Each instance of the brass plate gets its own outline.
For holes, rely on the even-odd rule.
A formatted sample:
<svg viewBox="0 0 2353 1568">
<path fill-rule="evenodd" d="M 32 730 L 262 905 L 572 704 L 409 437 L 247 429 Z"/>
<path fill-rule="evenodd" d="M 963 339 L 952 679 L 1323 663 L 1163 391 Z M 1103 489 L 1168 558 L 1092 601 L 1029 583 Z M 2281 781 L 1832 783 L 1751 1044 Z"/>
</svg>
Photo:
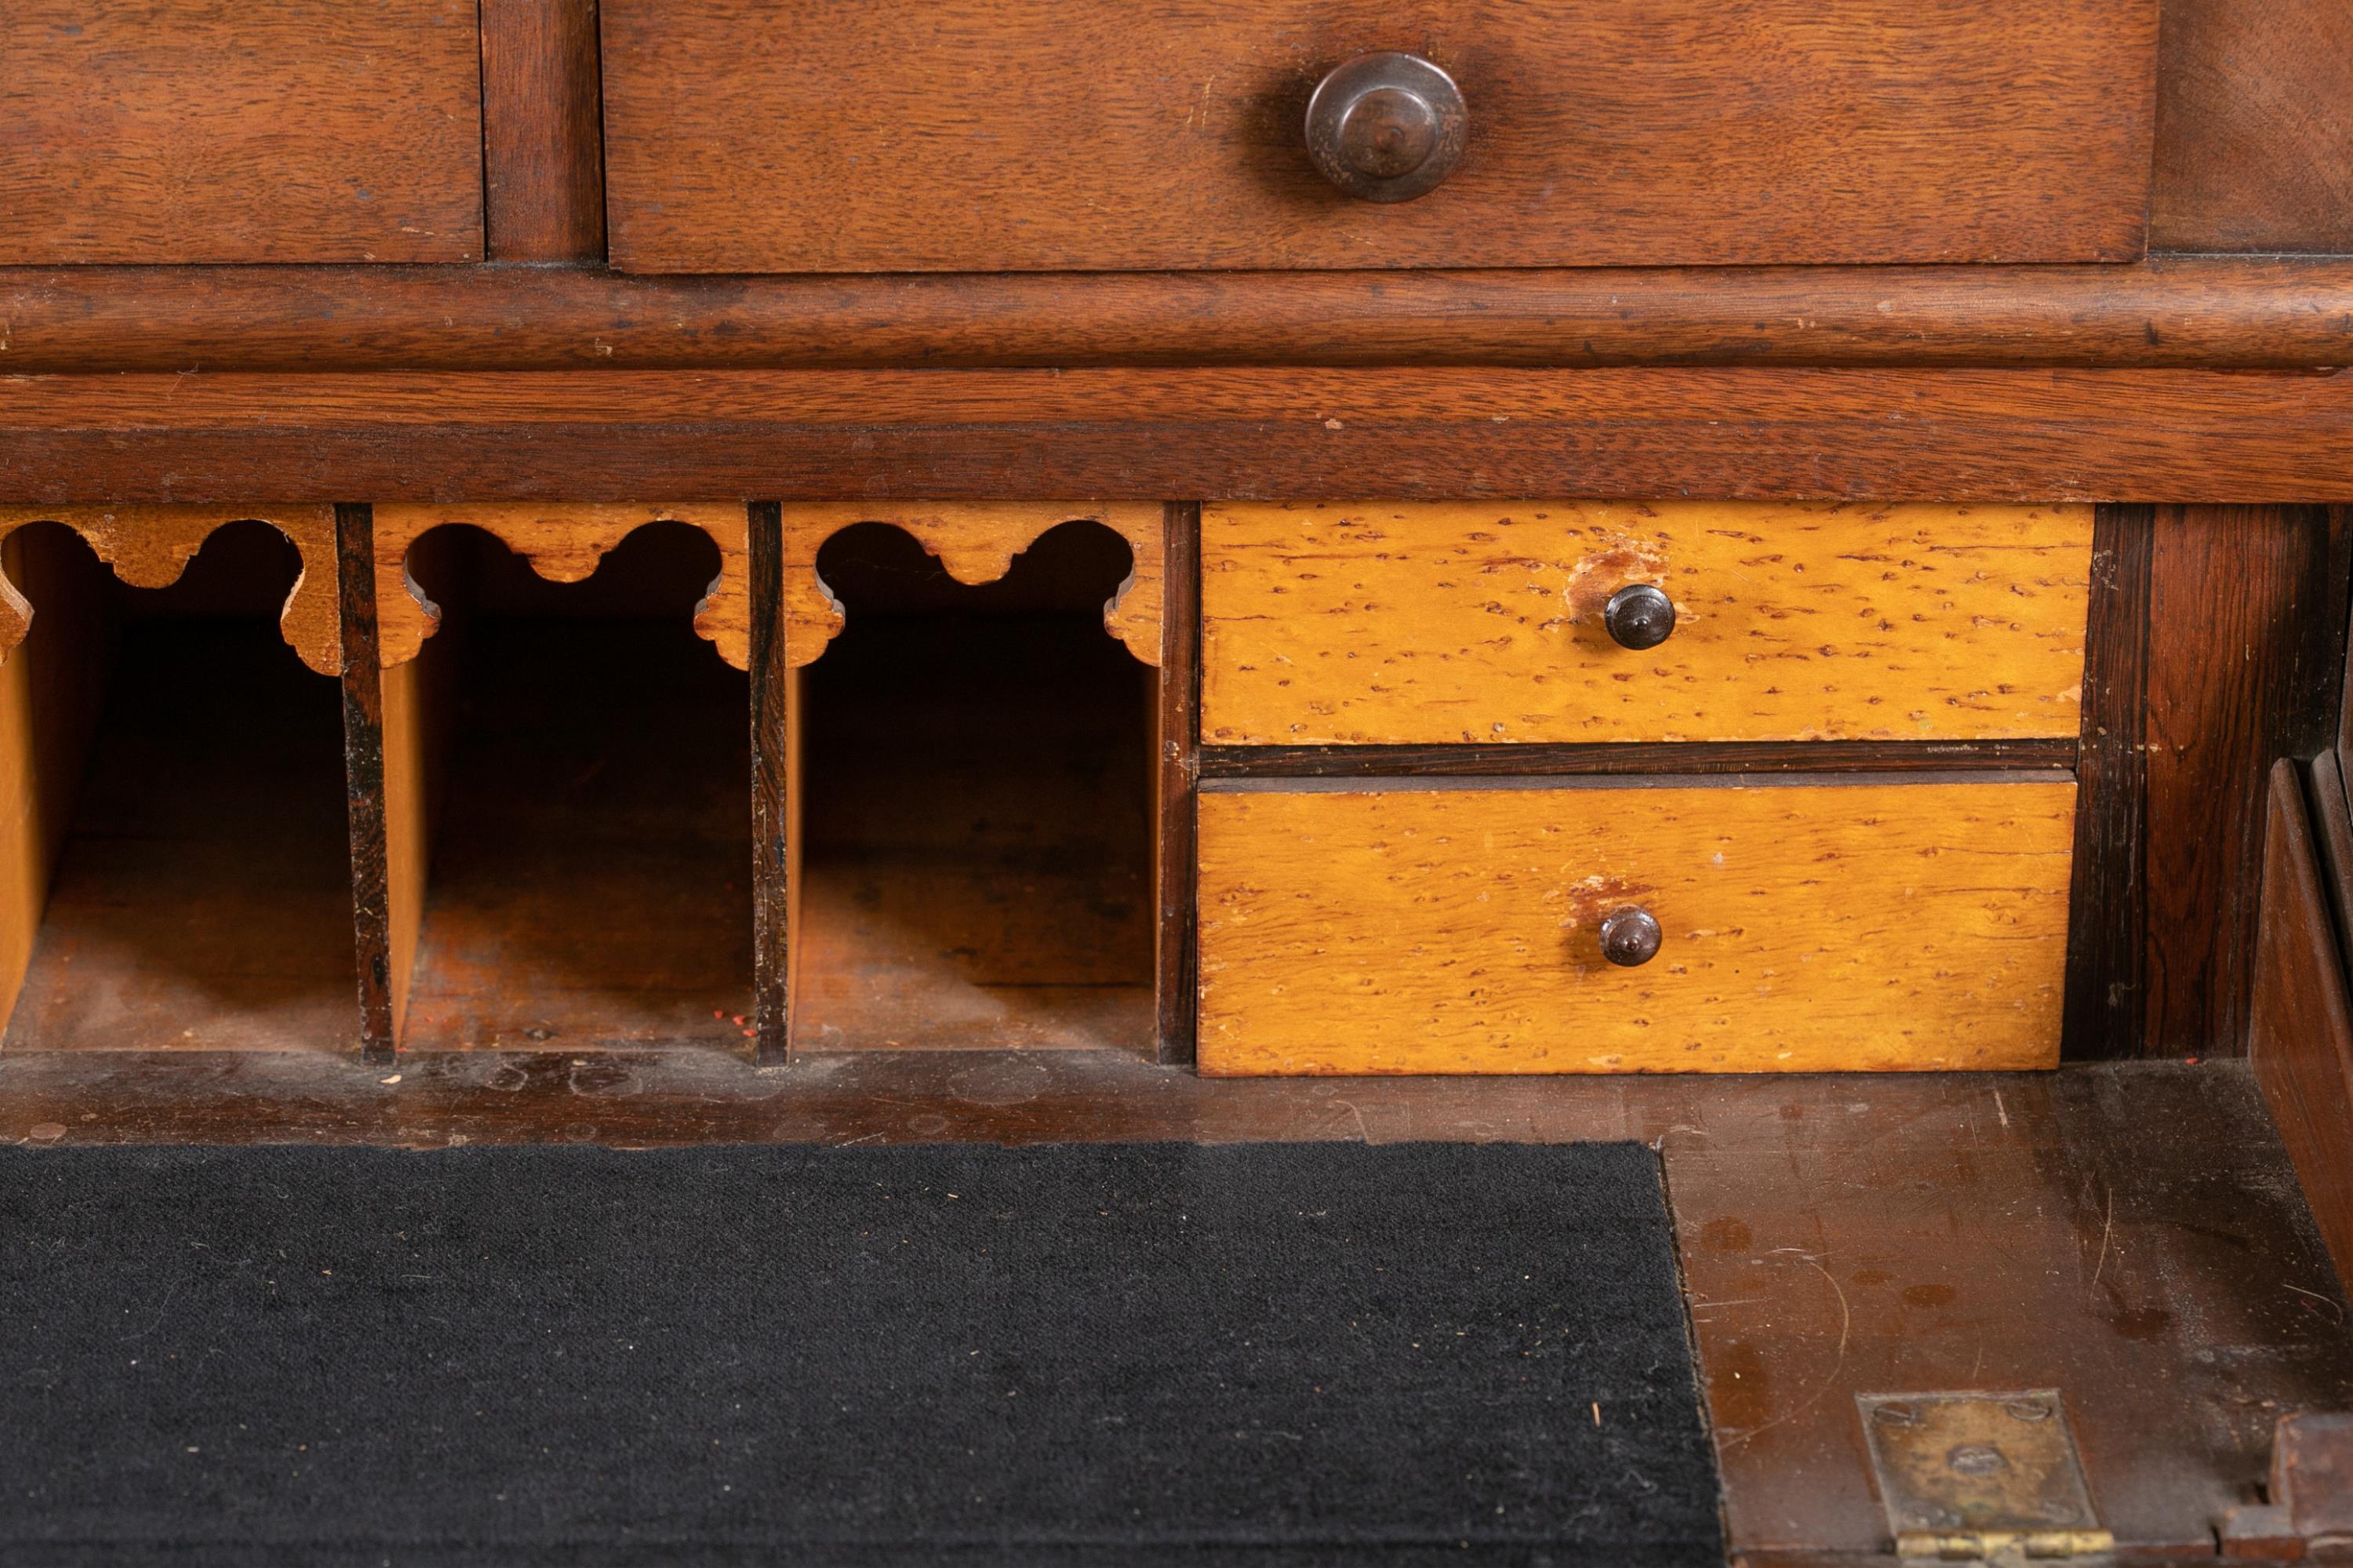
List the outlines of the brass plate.
<svg viewBox="0 0 2353 1568">
<path fill-rule="evenodd" d="M 2046 1389 L 2000 1393 L 1947 1393 L 1859 1395 L 1857 1400 L 1877 1484 L 1899 1552 L 1906 1555 L 1983 1556 L 2008 1546 L 2024 1547 L 2031 1555 L 2066 1556 L 2104 1548 L 2107 1534 L 2100 1530 L 2059 1392 Z"/>
</svg>

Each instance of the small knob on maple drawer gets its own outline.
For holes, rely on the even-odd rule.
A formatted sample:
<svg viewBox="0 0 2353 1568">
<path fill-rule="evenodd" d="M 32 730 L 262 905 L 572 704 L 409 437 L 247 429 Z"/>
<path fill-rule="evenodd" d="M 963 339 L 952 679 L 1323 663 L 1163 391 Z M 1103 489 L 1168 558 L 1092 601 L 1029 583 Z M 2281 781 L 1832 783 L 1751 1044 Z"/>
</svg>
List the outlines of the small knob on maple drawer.
<svg viewBox="0 0 2353 1568">
<path fill-rule="evenodd" d="M 1659 588 L 1645 583 L 1620 588 L 1607 602 L 1602 619 L 1611 640 L 1630 651 L 1643 651 L 1657 647 L 1667 640 L 1676 627 L 1676 612 L 1671 599 Z"/>
<path fill-rule="evenodd" d="M 1378 203 L 1402 202 L 1425 195 L 1443 181 L 1459 163 L 1467 140 L 1467 111 L 1460 90 L 1444 69 L 1410 53 L 1385 52 L 1357 56 L 1325 75 L 1310 100 L 1306 119 L 1306 144 L 1314 165 L 1334 185 L 1353 197 Z"/>
<path fill-rule="evenodd" d="M 1642 966 L 1656 956 L 1662 943 L 1662 931 L 1657 920 L 1647 911 L 1636 906 L 1617 909 L 1603 919 L 1599 929 L 1602 954 L 1610 964 L 1630 968 Z"/>
</svg>

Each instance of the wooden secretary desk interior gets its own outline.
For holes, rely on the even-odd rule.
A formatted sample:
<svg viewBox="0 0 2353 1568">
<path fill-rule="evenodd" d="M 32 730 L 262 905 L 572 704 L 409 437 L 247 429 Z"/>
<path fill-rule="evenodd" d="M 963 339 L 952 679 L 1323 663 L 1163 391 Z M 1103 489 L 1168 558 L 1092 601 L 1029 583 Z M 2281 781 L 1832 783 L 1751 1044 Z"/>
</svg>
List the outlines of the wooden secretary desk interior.
<svg viewBox="0 0 2353 1568">
<path fill-rule="evenodd" d="M 2265 1470 L 2277 1418 L 2353 1404 L 2330 1252 L 2353 1263 L 2345 925 L 2353 862 L 2338 744 L 2353 528 L 2353 22 L 2336 0 L 1589 0 L 1582 5 L 835 0 L 12 0 L 0 25 L 0 1125 L 13 1139 L 929 1137 L 1646 1136 L 1666 1150 L 1736 1552 L 1758 1559 L 1891 1548 L 1851 1434 L 1856 1392 L 1974 1384 L 1964 1340 L 2045 1333 L 2079 1427 L 2105 1526 L 2122 1548 L 2295 1556 L 2308 1535 Z M 1821 1247 L 1871 1224 L 1840 1171 L 1948 1196 L 1941 1245 L 1972 1260 L 2067 1258 L 1956 1320 L 1930 1297 L 1777 1276 L 1773 1327 L 1715 1315 L 1774 1260 L 1760 1202 Z M 2173 1329 L 2115 1328 L 2116 1185 Z M 2237 1254 L 2162 1252 L 2192 1225 L 2239 1227 Z M 2016 1157 L 1957 1174 L 1958 1125 Z"/>
</svg>

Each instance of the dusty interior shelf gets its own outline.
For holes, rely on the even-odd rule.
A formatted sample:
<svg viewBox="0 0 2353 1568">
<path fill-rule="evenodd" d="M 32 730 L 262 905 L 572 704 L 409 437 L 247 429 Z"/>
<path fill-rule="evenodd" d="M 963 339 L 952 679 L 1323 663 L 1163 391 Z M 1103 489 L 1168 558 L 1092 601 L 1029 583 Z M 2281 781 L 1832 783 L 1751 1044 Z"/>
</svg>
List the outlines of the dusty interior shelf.
<svg viewBox="0 0 2353 1568">
<path fill-rule="evenodd" d="M 1156 675 L 1104 630 L 1103 609 L 1131 569 L 1130 546 L 1106 527 L 1080 520 L 1046 532 L 996 582 L 961 585 L 904 532 L 862 524 L 833 535 L 818 556 L 818 574 L 847 611 L 845 630 L 796 679 L 801 813 L 796 890 L 793 1035 L 797 1051 L 1105 1046 L 1147 1054 L 1153 1049 L 1153 706 Z"/>
<path fill-rule="evenodd" d="M 656 524 L 630 535 L 585 583 L 547 583 L 490 535 L 447 527 L 421 541 L 410 567 L 443 611 L 443 624 L 414 660 L 386 671 L 385 728 L 393 884 L 424 889 L 406 928 L 395 896 L 394 981 L 403 1049 L 684 1047 L 750 1050 L 753 977 L 748 681 L 691 629 L 691 611 L 718 568 L 710 539 L 684 524 Z"/>
<path fill-rule="evenodd" d="M 0 1052 L 132 1049 L 349 1051 L 356 1039 L 356 991 L 340 692 L 334 680 L 310 671 L 280 634 L 278 611 L 302 568 L 296 548 L 269 524 L 249 521 L 216 531 L 176 584 L 160 589 L 126 587 L 63 524 L 34 523 L 9 538 L 10 572 L 37 609 L 28 635 L 0 670 L 9 781 L 22 813 L 10 826 L 7 942 L 25 965 Z"/>
</svg>

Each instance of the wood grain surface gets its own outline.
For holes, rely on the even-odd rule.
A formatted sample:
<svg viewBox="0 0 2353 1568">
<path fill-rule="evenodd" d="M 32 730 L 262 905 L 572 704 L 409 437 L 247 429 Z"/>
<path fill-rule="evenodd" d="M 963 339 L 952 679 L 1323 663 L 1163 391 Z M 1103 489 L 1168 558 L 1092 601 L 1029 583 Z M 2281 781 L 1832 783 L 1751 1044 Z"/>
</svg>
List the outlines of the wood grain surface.
<svg viewBox="0 0 2353 1568">
<path fill-rule="evenodd" d="M 384 0 L 360 6 L 328 0 L 9 0 L 0 23 L 0 263 L 468 261 L 482 255 L 480 67 L 472 0 Z"/>
<path fill-rule="evenodd" d="M 2323 1236 L 2341 1275 L 2353 1270 L 2353 1004 L 2335 926 L 2343 912 L 2333 908 L 2300 768 L 2284 758 L 2270 771 L 2266 794 L 2268 832 L 2263 851 L 2260 933 L 2256 947 L 2248 1055 Z M 2346 810 L 2341 800 L 2323 810 Z"/>
<path fill-rule="evenodd" d="M 1499 506 L 1349 503 L 1208 505 L 1203 511 L 1203 737 L 1219 745 L 1985 738 L 2074 735 L 2080 720 L 2092 510 L 2087 507 L 1867 506 L 1535 501 Z M 1603 626 L 1603 606 L 1622 587 L 1658 585 L 1672 599 L 1678 620 L 1664 643 L 1639 653 L 1617 645 Z"/>
<path fill-rule="evenodd" d="M 974 585 L 998 580 L 1008 572 L 1015 557 L 1049 530 L 1071 520 L 1092 520 L 1118 534 L 1133 550 L 1134 570 L 1103 608 L 1103 627 L 1145 664 L 1157 666 L 1162 659 L 1165 533 L 1161 503 L 1052 501 L 999 501 L 973 503 L 879 505 L 866 503 L 793 503 L 782 513 L 785 583 L 781 605 L 789 665 L 799 668 L 815 661 L 844 626 L 844 610 L 817 570 L 818 553 L 828 539 L 857 523 L 882 523 L 909 534 L 959 583 Z"/>
<path fill-rule="evenodd" d="M 29 963 L 102 705 L 111 655 L 111 614 L 102 577 L 69 541 L 47 530 L 10 533 L 0 543 L 0 567 L 48 607 L 0 667 L 0 1034 L 5 1032 Z"/>
<path fill-rule="evenodd" d="M 2141 856 L 2146 927 L 2140 1052 L 2149 1054 L 2194 1055 L 2242 1050 L 2247 1034 L 2264 828 L 2266 772 L 2279 757 L 2312 757 L 2334 737 L 2353 582 L 2353 509 L 2308 506 L 2157 506 L 2149 515 L 2150 588 L 2143 747 L 2146 794 Z"/>
<path fill-rule="evenodd" d="M 1287 0 L 1242 7 L 1201 1 L 815 0 L 784 10 L 748 0 L 607 0 L 603 5 L 611 254 L 627 270 L 726 272 L 1255 267 L 1527 266 L 1788 261 L 2121 260 L 2141 252 L 2148 175 L 2156 0 L 2052 0 L 2027 8 L 1890 0 L 1597 0 L 1570 11 L 1520 0 L 1437 0 L 1406 12 L 1371 0 Z M 1349 201 L 1315 175 L 1303 148 L 1304 104 L 1322 75 L 1352 56 L 1388 48 L 1420 53 L 1453 74 L 1470 105 L 1464 164 L 1432 195 L 1392 207 Z"/>
<path fill-rule="evenodd" d="M 574 1051 L 654 1048 L 730 1052 L 750 1061 L 755 1045 L 749 683 L 671 617 L 524 616 L 482 612 L 469 616 L 449 711 L 420 706 L 421 729 L 448 725 L 448 761 L 435 821 L 402 1040 L 403 1051 L 529 1048 L 558 1040 Z"/>
<path fill-rule="evenodd" d="M 264 615 L 186 613 L 228 584 L 217 567 L 243 562 L 206 552 L 183 583 L 142 603 L 114 590 L 122 616 L 110 661 L 105 698 L 80 774 L 47 780 L 69 798 L 69 817 L 26 972 L 0 1052 L 146 1050 L 352 1053 L 360 1033 L 342 703 L 335 682 L 303 667 Z M 265 558 L 292 576 L 291 552 L 270 538 Z"/>
<path fill-rule="evenodd" d="M 2163 0 L 2150 242 L 2154 248 L 2187 251 L 2353 251 L 2353 30 L 2341 0 Z"/>
<path fill-rule="evenodd" d="M 1155 732 L 1157 763 L 1154 806 L 1157 825 L 1154 871 L 1157 904 L 1155 983 L 1158 1018 L 1158 1059 L 1166 1065 L 1191 1065 L 1194 1055 L 1198 986 L 1196 971 L 1196 797 L 1202 768 L 1199 716 L 1199 504 L 1172 502 L 1166 510 L 1167 581 L 1163 656 L 1159 670 Z"/>
<path fill-rule="evenodd" d="M 177 581 L 209 536 L 225 524 L 249 519 L 265 522 L 289 538 L 301 556 L 301 570 L 284 604 L 280 621 L 286 641 L 313 671 L 332 675 L 342 671 L 341 624 L 336 588 L 336 533 L 332 504 L 246 505 L 145 504 L 44 506 L 0 505 L 0 539 L 32 522 L 58 522 L 74 529 L 122 581 L 140 588 L 164 588 Z M 0 572 L 0 660 L 24 639 L 37 608 Z"/>
<path fill-rule="evenodd" d="M 1827 499 L 1957 502 L 2353 500 L 2353 376 L 2149 370 L 1932 370 L 1738 368 L 1548 371 L 1454 368 L 685 372 L 110 376 L 0 378 L 0 501 L 235 501 L 244 497 L 620 501 L 649 495 L 883 502 L 1042 496 L 1464 499 L 1573 493 L 1590 499 Z"/>
<path fill-rule="evenodd" d="M 2353 360 L 2353 260 L 2255 256 L 2162 258 L 2119 265 L 1557 269 L 1473 270 L 769 276 L 632 276 L 594 268 L 0 268 L 0 370 L 38 374 L 112 371 L 711 369 L 945 366 L 1487 365 L 1564 369 L 1643 364 L 1714 365 L 2319 368 Z"/>
<path fill-rule="evenodd" d="M 563 261 L 600 260 L 604 249 L 603 172 L 596 0 L 480 0 L 483 185 L 487 257 L 498 260 Z"/>
<path fill-rule="evenodd" d="M 594 575 L 604 557 L 637 529 L 659 522 L 686 522 L 709 535 L 721 552 L 721 571 L 694 613 L 694 629 L 739 671 L 748 667 L 750 597 L 744 505 L 719 503 L 665 505 L 638 503 L 384 503 L 375 507 L 380 656 L 386 668 L 412 658 L 438 624 L 438 611 L 417 588 L 406 564 L 413 543 L 435 528 L 454 524 L 480 528 L 497 537 L 545 580 L 577 583 Z"/>
<path fill-rule="evenodd" d="M 2048 1067 L 2057 1063 L 2075 785 L 2067 779 L 2015 781 L 1563 788 L 1205 786 L 1199 799 L 1200 1070 L 1213 1074 L 1894 1070 Z M 1665 931 L 1660 954 L 1641 968 L 1614 969 L 1599 956 L 1599 921 L 1628 905 L 1650 909 Z"/>
</svg>

